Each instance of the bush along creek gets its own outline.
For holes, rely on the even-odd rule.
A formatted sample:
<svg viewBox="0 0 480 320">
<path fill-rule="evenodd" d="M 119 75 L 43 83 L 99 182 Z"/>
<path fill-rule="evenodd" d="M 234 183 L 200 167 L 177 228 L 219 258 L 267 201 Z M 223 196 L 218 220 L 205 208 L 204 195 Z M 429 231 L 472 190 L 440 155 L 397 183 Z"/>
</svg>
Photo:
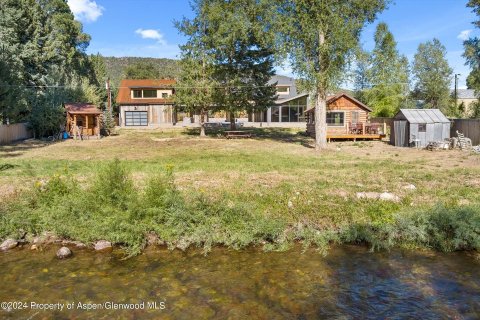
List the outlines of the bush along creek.
<svg viewBox="0 0 480 320">
<path fill-rule="evenodd" d="M 440 204 L 431 208 L 415 208 L 407 204 L 379 200 L 353 199 L 338 204 L 353 213 L 341 219 L 327 212 L 315 212 L 315 206 L 309 209 L 308 201 L 300 208 L 293 208 L 289 200 L 279 212 L 265 209 L 277 190 L 272 190 L 272 197 L 265 196 L 261 199 L 218 195 L 213 196 L 201 191 L 178 189 L 175 183 L 173 169 L 170 165 L 162 172 L 154 175 L 141 186 L 136 186 L 130 172 L 121 161 L 117 160 L 100 167 L 90 182 L 81 181 L 66 170 L 47 179 L 36 182 L 32 188 L 0 204 L 0 238 L 3 242 L 1 250 L 8 250 L 20 245 L 29 245 L 34 249 L 46 243 L 58 242 L 71 246 L 90 246 L 100 250 L 110 249 L 112 245 L 124 248 L 127 256 L 137 255 L 148 244 L 165 245 L 170 249 L 178 248 L 184 250 L 189 247 L 201 247 L 206 253 L 214 246 L 222 246 L 239 249 L 249 246 L 260 246 L 265 250 L 286 250 L 299 241 L 306 248 L 312 245 L 325 255 L 331 244 L 366 244 L 374 250 L 396 247 L 434 249 L 445 252 L 460 250 L 478 250 L 480 246 L 480 209 L 479 205 L 461 206 L 449 206 Z M 278 208 L 272 201 L 271 207 Z"/>
</svg>

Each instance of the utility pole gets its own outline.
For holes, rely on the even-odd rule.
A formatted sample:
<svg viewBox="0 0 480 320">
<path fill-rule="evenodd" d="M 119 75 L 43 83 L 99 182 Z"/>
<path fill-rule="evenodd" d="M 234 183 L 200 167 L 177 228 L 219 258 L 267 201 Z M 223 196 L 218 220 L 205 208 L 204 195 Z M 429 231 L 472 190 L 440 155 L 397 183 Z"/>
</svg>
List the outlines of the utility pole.
<svg viewBox="0 0 480 320">
<path fill-rule="evenodd" d="M 112 115 L 112 108 L 111 93 L 110 84 L 110 80 L 108 77 L 106 82 L 107 96 L 107 109 L 110 115 L 111 113 Z"/>
<path fill-rule="evenodd" d="M 454 96 L 454 100 L 455 110 L 456 112 L 457 104 L 457 97 L 458 81 L 458 76 L 460 76 L 460 74 L 455 74 L 455 79 Z"/>
</svg>

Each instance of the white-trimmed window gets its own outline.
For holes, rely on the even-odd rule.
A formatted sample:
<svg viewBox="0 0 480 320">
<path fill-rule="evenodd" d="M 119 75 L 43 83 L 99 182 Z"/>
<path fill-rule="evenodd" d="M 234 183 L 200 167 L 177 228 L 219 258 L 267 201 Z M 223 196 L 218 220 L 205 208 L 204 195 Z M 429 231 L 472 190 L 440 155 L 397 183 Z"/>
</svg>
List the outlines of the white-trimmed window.
<svg viewBox="0 0 480 320">
<path fill-rule="evenodd" d="M 326 121 L 328 126 L 336 126 L 340 127 L 345 125 L 345 113 L 340 111 L 341 112 L 335 111 L 328 111 L 326 115 Z"/>
<path fill-rule="evenodd" d="M 125 126 L 148 126 L 148 112 L 146 111 L 125 111 Z"/>
</svg>

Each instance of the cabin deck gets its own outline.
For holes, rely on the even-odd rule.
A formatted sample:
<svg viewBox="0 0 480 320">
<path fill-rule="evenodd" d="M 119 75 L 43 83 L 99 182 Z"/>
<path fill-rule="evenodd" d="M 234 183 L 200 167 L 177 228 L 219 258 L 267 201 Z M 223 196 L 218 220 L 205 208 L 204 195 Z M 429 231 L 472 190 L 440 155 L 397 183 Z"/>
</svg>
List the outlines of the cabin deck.
<svg viewBox="0 0 480 320">
<path fill-rule="evenodd" d="M 381 139 L 386 136 L 382 134 L 345 134 L 327 133 L 327 141 L 330 142 L 337 139 L 340 140 L 351 140 L 356 141 L 357 139 L 362 140 L 381 140 Z"/>
</svg>

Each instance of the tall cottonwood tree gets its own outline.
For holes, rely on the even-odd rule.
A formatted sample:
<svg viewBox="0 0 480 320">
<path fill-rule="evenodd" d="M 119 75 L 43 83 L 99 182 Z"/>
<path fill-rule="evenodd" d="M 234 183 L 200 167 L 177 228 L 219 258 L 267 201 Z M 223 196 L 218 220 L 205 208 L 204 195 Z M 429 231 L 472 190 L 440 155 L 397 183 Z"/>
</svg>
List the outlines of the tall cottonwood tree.
<svg viewBox="0 0 480 320">
<path fill-rule="evenodd" d="M 370 58 L 370 68 L 367 69 L 366 76 L 370 87 L 364 91 L 364 102 L 372 107 L 375 116 L 391 117 L 403 106 L 405 108 L 409 93 L 409 66 L 408 59 L 404 56 L 399 54 L 396 42 L 392 33 L 390 32 L 386 23 L 378 23 L 374 37 L 375 45 Z"/>
<path fill-rule="evenodd" d="M 465 51 L 463 55 L 466 59 L 466 64 L 472 69 L 467 79 L 467 84 L 469 88 L 474 89 L 478 92 L 480 92 L 480 39 L 477 37 L 467 39 L 464 44 Z M 477 16 L 480 16 L 480 0 L 470 0 L 467 5 L 469 7 L 473 9 Z M 480 19 L 472 23 L 478 28 L 480 28 Z"/>
<path fill-rule="evenodd" d="M 447 52 L 445 48 L 437 38 L 420 44 L 415 55 L 412 69 L 415 82 L 415 87 L 414 96 L 418 99 L 425 101 L 426 106 L 430 108 L 437 108 L 448 114 L 451 113 L 450 107 L 451 103 L 450 92 L 450 87 L 453 70 L 449 65 L 446 56 Z"/>
<path fill-rule="evenodd" d="M 472 37 L 464 41 L 464 47 L 465 51 L 463 55 L 466 59 L 466 63 L 471 69 L 471 70 L 467 78 L 467 85 L 469 89 L 474 89 L 477 96 L 479 96 L 480 92 L 480 38 L 476 37 Z M 480 117 L 480 99 L 473 104 L 469 113 L 469 116 L 476 118 Z M 476 13 L 477 17 L 480 16 L 480 0 L 471 0 L 467 3 L 467 7 L 472 8 L 474 13 Z M 472 22 L 477 27 L 475 28 L 480 28 L 480 20 Z"/>
<path fill-rule="evenodd" d="M 276 30 L 280 33 L 278 39 L 283 45 L 284 51 L 290 59 L 293 70 L 296 74 L 303 78 L 315 95 L 315 129 L 316 133 L 315 144 L 317 150 L 327 148 L 326 102 L 328 92 L 337 86 L 343 78 L 347 60 L 358 46 L 360 33 L 366 23 L 373 21 L 378 13 L 384 9 L 388 0 L 352 0 L 348 1 L 340 0 L 271 0 L 272 10 L 278 14 Z"/>
</svg>

